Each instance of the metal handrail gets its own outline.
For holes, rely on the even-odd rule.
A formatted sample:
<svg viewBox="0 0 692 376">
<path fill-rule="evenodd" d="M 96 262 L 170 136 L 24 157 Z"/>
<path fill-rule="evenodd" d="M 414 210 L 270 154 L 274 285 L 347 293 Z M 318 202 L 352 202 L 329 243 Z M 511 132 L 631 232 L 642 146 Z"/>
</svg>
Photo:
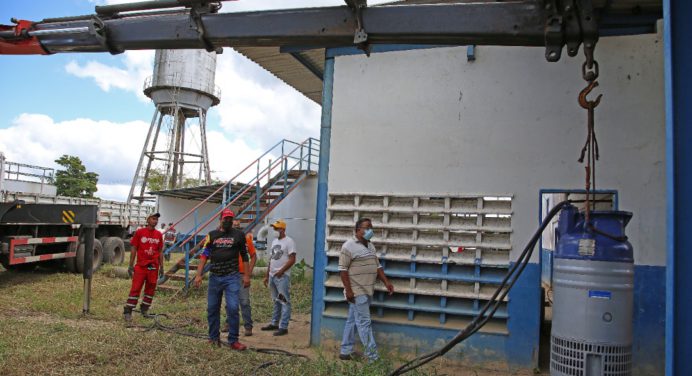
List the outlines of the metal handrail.
<svg viewBox="0 0 692 376">
<path fill-rule="evenodd" d="M 285 144 L 290 144 L 297 145 L 294 149 L 287 153 L 283 152 L 281 158 L 271 162 L 268 166 L 261 170 L 258 169 L 257 175 L 249 182 L 244 185 L 227 200 L 230 202 L 220 205 L 207 216 L 201 225 L 197 224 L 185 235 L 163 252 L 167 254 L 177 247 L 183 247 L 201 232 L 205 228 L 209 225 L 219 212 L 231 206 L 241 197 L 253 187 L 257 186 L 266 175 L 269 184 L 273 178 L 271 175 L 272 170 L 276 171 L 281 163 L 280 173 L 285 172 L 284 166 L 289 158 L 300 159 L 291 167 L 291 171 L 302 162 L 307 156 L 308 162 L 313 155 L 312 151 L 319 151 L 313 145 L 319 145 L 319 141 L 311 137 L 300 143 L 284 139 L 280 141 L 267 151 L 248 165 L 239 173 L 218 189 L 208 197 L 190 210 L 172 226 L 173 228 L 194 212 L 204 203 L 223 189 L 228 186 L 232 186 L 232 181 L 239 176 L 246 172 L 250 167 L 259 166 L 261 159 L 280 146 L 284 149 Z M 293 154 L 307 146 L 310 151 L 301 158 L 293 157 Z M 318 163 L 309 162 L 307 170 L 311 170 L 312 165 L 318 165 Z M 244 213 L 251 205 L 247 205 L 246 209 L 241 212 Z"/>
<path fill-rule="evenodd" d="M 289 140 L 283 139 L 277 143 L 259 157 L 251 162 L 242 170 L 230 179 L 227 182 L 227 183 L 221 186 L 212 193 L 206 198 L 197 204 L 192 208 L 186 212 L 183 216 L 170 227 L 174 228 L 198 209 L 205 203 L 206 203 L 214 196 L 220 192 L 227 187 L 232 186 L 232 182 L 245 172 L 250 168 L 260 163 L 262 158 L 264 157 L 279 146 L 284 142 Z M 171 248 L 176 247 L 175 243 Z"/>
</svg>

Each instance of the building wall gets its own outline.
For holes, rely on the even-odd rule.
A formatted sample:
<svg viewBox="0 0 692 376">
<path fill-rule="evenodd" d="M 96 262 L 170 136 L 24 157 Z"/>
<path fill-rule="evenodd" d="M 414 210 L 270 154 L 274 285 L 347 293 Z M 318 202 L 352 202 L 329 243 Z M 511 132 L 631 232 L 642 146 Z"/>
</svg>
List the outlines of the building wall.
<svg viewBox="0 0 692 376">
<path fill-rule="evenodd" d="M 158 206 L 161 216 L 159 222 L 159 226 L 163 223 L 175 223 L 199 203 L 199 201 L 187 200 L 183 199 L 160 196 L 158 198 Z M 175 227 L 179 234 L 185 234 L 194 228 L 196 224 L 200 223 L 211 213 L 218 209 L 219 204 L 207 203 L 203 203 L 197 211 L 197 215 L 193 214 L 188 217 Z M 205 234 L 218 227 L 218 219 L 215 219 L 206 227 L 199 234 Z"/>
<path fill-rule="evenodd" d="M 586 137 L 586 112 L 577 103 L 577 96 L 585 84 L 581 77 L 582 58 L 564 57 L 559 63 L 546 63 L 542 48 L 504 47 L 477 47 L 475 62 L 467 62 L 466 48 L 456 47 L 377 53 L 370 56 L 344 55 L 335 58 L 331 120 L 332 130 L 329 175 L 329 193 L 351 192 L 415 194 L 476 194 L 513 196 L 513 212 L 510 260 L 516 258 L 538 225 L 540 189 L 579 189 L 584 187 L 584 167 L 576 161 Z M 662 35 L 601 38 L 595 54 L 600 66 L 600 87 L 593 92 L 604 94 L 595 118 L 601 158 L 597 165 L 597 188 L 618 190 L 620 209 L 635 212 L 627 232 L 635 251 L 635 365 L 637 374 L 656 374 L 662 372 L 665 256 L 665 149 L 662 50 Z M 534 252 L 531 263 L 510 295 L 508 336 L 480 335 L 458 349 L 479 350 L 477 360 L 500 361 L 532 368 L 537 362 L 540 312 L 540 279 L 539 252 Z M 340 333 L 338 320 L 325 320 L 323 333 Z M 406 336 L 425 338 L 425 334 L 408 329 L 395 343 L 406 344 Z M 385 324 L 379 330 L 381 340 L 394 338 Z"/>
<path fill-rule="evenodd" d="M 308 176 L 304 182 L 302 183 L 269 213 L 264 222 L 269 224 L 279 219 L 283 219 L 287 224 L 287 235 L 295 240 L 297 251 L 297 262 L 304 260 L 308 265 L 313 266 L 314 254 L 315 216 L 316 208 L 317 182 L 316 176 Z M 270 229 L 268 232 L 268 245 L 276 237 L 276 233 Z M 255 231 L 256 235 L 261 226 L 258 226 Z"/>
<path fill-rule="evenodd" d="M 297 261 L 305 260 L 308 265 L 313 265 L 314 253 L 314 241 L 317 180 L 315 176 L 308 176 L 305 181 L 298 186 L 265 217 L 264 223 L 269 224 L 278 219 L 284 219 L 287 224 L 287 235 L 291 236 L 296 243 L 297 251 Z M 161 196 L 158 199 L 158 205 L 161 216 L 160 223 L 174 223 L 200 202 Z M 199 208 L 197 216 L 191 215 L 176 226 L 178 233 L 185 234 L 195 227 L 195 223 L 201 223 L 211 213 L 218 209 L 218 204 L 205 203 Z M 199 233 L 204 235 L 218 226 L 218 220 L 214 219 L 210 224 Z M 270 228 L 267 232 L 269 245 L 276 235 Z M 255 227 L 253 232 L 256 239 L 258 231 L 264 226 L 260 225 Z M 236 212 L 238 208 L 232 207 Z M 264 254 L 260 250 L 260 255 Z"/>
</svg>

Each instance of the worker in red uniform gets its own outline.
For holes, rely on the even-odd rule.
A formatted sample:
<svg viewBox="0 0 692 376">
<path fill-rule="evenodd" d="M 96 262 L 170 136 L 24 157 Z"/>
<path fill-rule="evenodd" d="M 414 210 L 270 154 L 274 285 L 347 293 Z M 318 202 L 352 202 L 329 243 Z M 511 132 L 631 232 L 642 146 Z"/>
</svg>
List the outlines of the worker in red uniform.
<svg viewBox="0 0 692 376">
<path fill-rule="evenodd" d="M 144 294 L 140 307 L 140 311 L 144 317 L 149 317 L 148 312 L 153 299 L 159 274 L 163 275 L 163 236 L 156 228 L 160 215 L 159 213 L 153 213 L 146 218 L 147 226 L 137 230 L 131 240 L 132 248 L 128 271 L 128 275 L 132 278 L 132 285 L 124 310 L 124 320 L 129 323 L 132 319 L 132 311 L 137 305 L 142 288 L 144 285 Z"/>
</svg>

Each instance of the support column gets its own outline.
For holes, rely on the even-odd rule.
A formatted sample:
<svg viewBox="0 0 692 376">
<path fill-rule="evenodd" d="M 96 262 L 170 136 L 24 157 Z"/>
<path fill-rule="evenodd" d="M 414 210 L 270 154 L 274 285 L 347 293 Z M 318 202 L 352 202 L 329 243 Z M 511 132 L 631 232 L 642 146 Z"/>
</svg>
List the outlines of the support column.
<svg viewBox="0 0 692 376">
<path fill-rule="evenodd" d="M 692 128 L 692 108 L 689 103 L 692 96 L 692 77 L 689 73 L 689 68 L 692 64 L 692 25 L 688 19 L 692 11 L 692 2 L 681 0 L 664 0 L 664 54 L 666 106 L 667 167 L 667 246 L 666 311 L 666 376 L 692 375 L 692 289 L 692 238 L 689 233 L 692 226 Z"/>
<path fill-rule="evenodd" d="M 325 63 L 322 99 L 322 113 L 321 122 L 317 196 L 316 209 L 316 219 L 314 253 L 314 265 L 310 343 L 314 345 L 319 344 L 322 313 L 324 309 L 325 271 L 327 259 L 325 247 L 326 243 L 326 230 L 328 195 L 328 183 L 330 151 L 332 103 L 334 72 L 334 57 L 327 56 Z"/>
</svg>

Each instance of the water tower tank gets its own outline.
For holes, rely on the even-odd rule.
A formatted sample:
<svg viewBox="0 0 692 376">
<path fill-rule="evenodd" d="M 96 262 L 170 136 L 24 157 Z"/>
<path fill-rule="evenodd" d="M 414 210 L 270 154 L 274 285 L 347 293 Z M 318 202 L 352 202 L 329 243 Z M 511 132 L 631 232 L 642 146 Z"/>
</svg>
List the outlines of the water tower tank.
<svg viewBox="0 0 692 376">
<path fill-rule="evenodd" d="M 146 194 L 151 190 L 148 186 L 153 172 L 163 174 L 164 179 L 163 189 L 176 189 L 188 184 L 193 180 L 199 185 L 211 184 L 211 180 L 206 135 L 206 114 L 210 107 L 220 103 L 220 92 L 215 84 L 216 54 L 200 50 L 156 50 L 153 75 L 144 82 L 144 93 L 153 100 L 156 108 L 131 187 L 128 200 L 146 201 L 153 200 L 154 196 Z"/>
<path fill-rule="evenodd" d="M 195 49 L 193 50 L 157 50 L 155 56 L 154 74 L 145 82 L 144 93 L 153 100 L 156 105 L 167 104 L 175 101 L 181 104 L 202 108 L 206 111 L 210 107 L 219 103 L 220 92 L 215 85 L 216 55 L 217 54 Z"/>
</svg>

